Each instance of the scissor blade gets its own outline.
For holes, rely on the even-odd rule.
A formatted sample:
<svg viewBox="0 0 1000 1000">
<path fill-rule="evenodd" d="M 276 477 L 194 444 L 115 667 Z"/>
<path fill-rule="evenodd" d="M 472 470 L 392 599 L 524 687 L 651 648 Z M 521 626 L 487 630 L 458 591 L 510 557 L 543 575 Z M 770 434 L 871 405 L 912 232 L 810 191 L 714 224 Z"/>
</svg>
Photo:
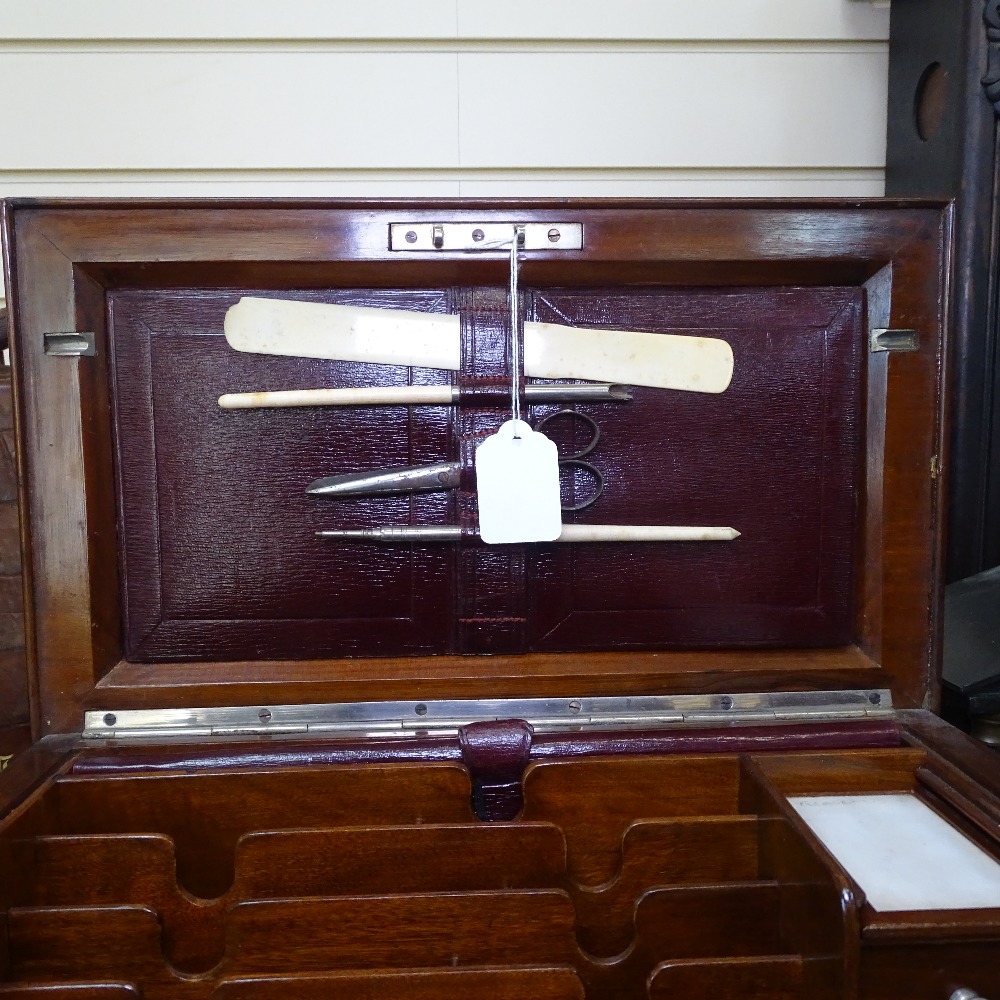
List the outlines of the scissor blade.
<svg viewBox="0 0 1000 1000">
<path fill-rule="evenodd" d="M 372 470 L 317 479 L 306 488 L 306 494 L 338 497 L 433 491 L 441 491 L 458 487 L 461 467 L 459 463 L 446 462 L 422 466 Z"/>
<path fill-rule="evenodd" d="M 258 353 L 404 365 L 458 370 L 460 354 L 460 320 L 458 316 L 285 300 L 245 298 L 230 309 L 225 318 L 225 337 L 236 350 Z M 731 346 L 722 339 L 631 331 L 577 328 L 558 324 L 524 323 L 526 377 L 573 378 L 691 391 L 718 393 L 727 388 L 734 368 Z"/>
</svg>

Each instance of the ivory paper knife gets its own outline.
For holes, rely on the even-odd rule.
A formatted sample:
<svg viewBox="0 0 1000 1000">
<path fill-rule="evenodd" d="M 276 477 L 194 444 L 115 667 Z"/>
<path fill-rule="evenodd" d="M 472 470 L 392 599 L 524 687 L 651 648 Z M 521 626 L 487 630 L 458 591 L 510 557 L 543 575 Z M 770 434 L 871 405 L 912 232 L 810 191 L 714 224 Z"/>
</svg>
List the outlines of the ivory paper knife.
<svg viewBox="0 0 1000 1000">
<path fill-rule="evenodd" d="M 426 367 L 458 370 L 460 363 L 460 317 L 412 311 L 245 297 L 227 311 L 224 326 L 226 338 L 233 349 L 252 353 Z M 579 328 L 557 324 L 525 322 L 524 327 L 524 374 L 536 378 L 575 378 L 710 393 L 724 392 L 732 378 L 733 352 L 728 342 L 715 338 L 629 331 Z"/>
</svg>

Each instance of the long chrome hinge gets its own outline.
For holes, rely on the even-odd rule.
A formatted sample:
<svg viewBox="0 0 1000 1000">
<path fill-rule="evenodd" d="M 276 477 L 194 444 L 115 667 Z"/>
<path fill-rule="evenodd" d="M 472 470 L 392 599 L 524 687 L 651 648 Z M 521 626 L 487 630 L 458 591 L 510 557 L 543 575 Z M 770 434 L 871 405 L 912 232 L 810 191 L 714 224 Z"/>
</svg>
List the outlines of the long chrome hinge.
<svg viewBox="0 0 1000 1000">
<path fill-rule="evenodd" d="M 483 721 L 523 719 L 540 732 L 664 728 L 713 725 L 835 721 L 892 716 L 891 692 L 881 690 L 745 693 L 736 694 L 591 698 L 382 702 L 86 712 L 84 739 L 167 739 L 172 737 L 295 734 L 352 737 L 454 735 L 462 725 Z"/>
<path fill-rule="evenodd" d="M 519 246 L 526 251 L 555 250 L 580 250 L 583 246 L 583 223 L 557 222 L 535 223 L 452 223 L 394 223 L 389 225 L 389 248 L 394 251 L 483 251 L 509 248 L 516 230 Z"/>
</svg>

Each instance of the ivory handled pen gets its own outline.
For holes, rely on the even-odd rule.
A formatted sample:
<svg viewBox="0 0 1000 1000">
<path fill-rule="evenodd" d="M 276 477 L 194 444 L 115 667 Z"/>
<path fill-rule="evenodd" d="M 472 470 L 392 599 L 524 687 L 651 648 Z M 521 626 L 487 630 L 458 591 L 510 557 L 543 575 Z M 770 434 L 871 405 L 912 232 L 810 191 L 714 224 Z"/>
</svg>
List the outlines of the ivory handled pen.
<svg viewBox="0 0 1000 1000">
<path fill-rule="evenodd" d="M 219 397 L 218 404 L 222 410 L 322 406 L 452 405 L 459 401 L 459 389 L 449 385 L 425 386 L 387 386 L 282 390 L 225 394 Z M 584 384 L 567 383 L 563 384 L 529 384 L 524 387 L 526 401 L 533 403 L 553 401 L 627 401 L 633 398 L 627 385 L 598 383 Z"/>
<path fill-rule="evenodd" d="M 556 543 L 621 542 L 661 542 L 728 541 L 739 537 L 741 533 L 730 527 L 680 526 L 660 525 L 564 524 Z M 461 539 L 461 528 L 454 525 L 416 525 L 412 526 L 387 526 L 359 529 L 342 529 L 318 531 L 316 535 L 321 538 L 349 542 L 400 543 L 453 542 Z"/>
</svg>

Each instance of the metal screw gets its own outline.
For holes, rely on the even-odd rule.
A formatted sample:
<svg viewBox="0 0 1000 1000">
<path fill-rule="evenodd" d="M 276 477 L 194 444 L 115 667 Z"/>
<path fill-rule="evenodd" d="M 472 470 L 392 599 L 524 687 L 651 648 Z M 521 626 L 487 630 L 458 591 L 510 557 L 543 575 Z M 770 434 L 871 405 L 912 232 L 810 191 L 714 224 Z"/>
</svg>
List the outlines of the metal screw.
<svg viewBox="0 0 1000 1000">
<path fill-rule="evenodd" d="M 426 715 L 428 711 L 428 708 L 426 704 L 420 703 L 415 706 L 415 713 L 420 716 Z"/>
<path fill-rule="evenodd" d="M 570 711 L 574 713 L 578 713 L 582 711 L 582 702 L 574 700 L 569 703 L 569 707 Z"/>
<path fill-rule="evenodd" d="M 728 710 L 732 709 L 734 703 L 732 697 L 728 696 L 723 696 L 720 700 L 720 707 L 724 710 Z"/>
<path fill-rule="evenodd" d="M 112 713 L 108 713 L 103 716 L 103 721 L 105 725 L 111 727 L 115 725 L 117 721 L 116 715 Z"/>
<path fill-rule="evenodd" d="M 547 232 L 548 240 L 552 243 L 558 243 L 561 237 L 561 233 L 557 228 L 552 228 Z"/>
<path fill-rule="evenodd" d="M 876 692 L 871 692 L 868 697 L 869 702 L 873 705 L 878 705 L 881 701 L 881 697 L 880 693 Z"/>
<path fill-rule="evenodd" d="M 471 236 L 474 242 L 481 242 L 485 238 L 485 234 L 483 230 L 478 228 L 473 230 Z"/>
<path fill-rule="evenodd" d="M 418 236 L 416 232 L 412 230 L 406 232 L 405 239 L 408 243 L 412 244 L 416 242 L 418 238 Z"/>
<path fill-rule="evenodd" d="M 272 718 L 272 712 L 266 708 L 262 708 L 258 713 L 258 717 L 261 722 L 266 723 L 270 722 Z"/>
</svg>

